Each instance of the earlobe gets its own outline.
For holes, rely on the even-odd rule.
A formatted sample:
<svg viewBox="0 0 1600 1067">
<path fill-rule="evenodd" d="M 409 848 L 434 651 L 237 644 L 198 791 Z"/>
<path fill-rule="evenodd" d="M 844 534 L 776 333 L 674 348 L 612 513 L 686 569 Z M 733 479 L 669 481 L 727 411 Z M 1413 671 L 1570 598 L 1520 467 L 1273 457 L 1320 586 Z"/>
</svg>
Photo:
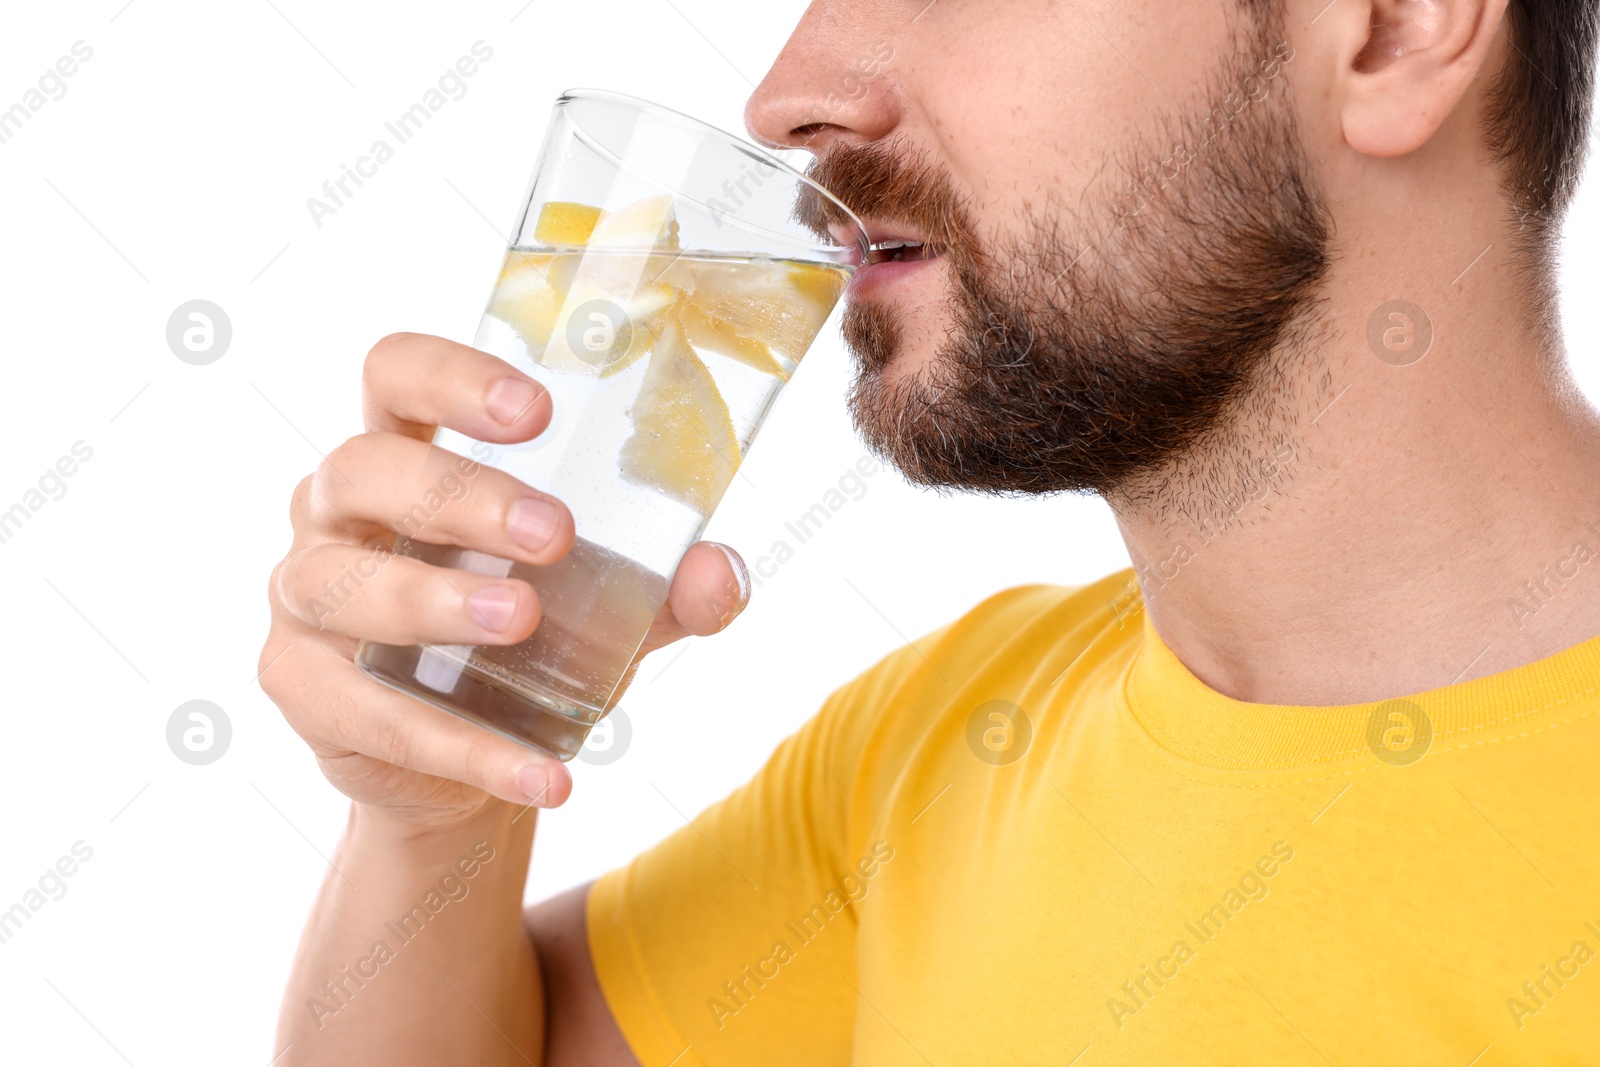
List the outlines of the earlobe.
<svg viewBox="0 0 1600 1067">
<path fill-rule="evenodd" d="M 1372 0 L 1352 5 L 1335 24 L 1353 36 L 1346 54 L 1352 56 L 1342 74 L 1341 120 L 1345 142 L 1356 151 L 1376 158 L 1407 155 L 1426 145 L 1460 103 L 1484 67 L 1509 0 Z"/>
<path fill-rule="evenodd" d="M 1380 158 L 1392 158 L 1406 155 L 1422 147 L 1436 132 L 1449 112 L 1448 105 L 1435 110 L 1429 103 L 1408 95 L 1376 98 L 1369 95 L 1344 109 L 1343 126 L 1345 141 L 1354 150 L 1364 155 Z"/>
</svg>

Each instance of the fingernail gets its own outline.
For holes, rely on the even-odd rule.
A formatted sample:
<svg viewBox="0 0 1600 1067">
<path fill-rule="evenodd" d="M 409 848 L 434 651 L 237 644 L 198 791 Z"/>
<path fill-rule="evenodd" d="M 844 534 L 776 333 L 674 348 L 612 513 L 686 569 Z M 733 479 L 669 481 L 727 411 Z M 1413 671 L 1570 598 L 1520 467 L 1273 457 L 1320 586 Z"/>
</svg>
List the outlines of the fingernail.
<svg viewBox="0 0 1600 1067">
<path fill-rule="evenodd" d="M 526 549 L 539 550 L 547 546 L 555 534 L 559 522 L 560 512 L 556 505 L 546 500 L 531 497 L 519 500 L 511 507 L 508 517 L 509 530 L 514 539 Z"/>
<path fill-rule="evenodd" d="M 507 426 L 514 425 L 531 407 L 541 395 L 541 390 L 535 385 L 525 380 L 508 378 L 500 381 L 491 389 L 487 399 L 487 407 L 492 416 L 499 422 Z"/>
<path fill-rule="evenodd" d="M 727 558 L 738 585 L 739 611 L 748 604 L 751 594 L 751 581 L 746 566 L 740 557 L 728 547 L 720 543 L 712 542 Z"/>
<path fill-rule="evenodd" d="M 485 628 L 503 634 L 511 624 L 517 608 L 518 596 L 515 591 L 503 586 L 491 586 L 477 591 L 468 600 L 468 608 L 475 621 Z"/>
<path fill-rule="evenodd" d="M 519 773 L 517 779 L 518 788 L 533 806 L 541 806 L 546 801 L 550 786 L 550 776 L 545 766 L 541 764 L 532 764 L 523 768 Z"/>
</svg>

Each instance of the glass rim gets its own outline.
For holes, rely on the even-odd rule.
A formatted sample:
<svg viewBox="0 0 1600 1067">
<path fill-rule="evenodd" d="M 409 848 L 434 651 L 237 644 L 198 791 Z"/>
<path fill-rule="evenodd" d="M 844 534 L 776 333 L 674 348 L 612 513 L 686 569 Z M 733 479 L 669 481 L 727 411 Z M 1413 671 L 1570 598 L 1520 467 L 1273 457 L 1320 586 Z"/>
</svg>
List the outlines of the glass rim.
<svg viewBox="0 0 1600 1067">
<path fill-rule="evenodd" d="M 854 227 L 857 239 L 858 263 L 865 264 L 870 254 L 870 239 L 865 225 L 859 217 L 834 194 L 804 173 L 755 143 L 683 112 L 647 99 L 609 90 L 586 88 L 573 88 L 561 92 L 555 103 L 556 110 L 564 112 L 567 104 L 576 101 L 593 101 L 624 106 L 668 121 L 691 132 L 714 135 L 727 143 L 730 147 L 778 169 L 799 183 L 810 188 L 830 202 Z M 592 132 L 579 128 L 585 142 L 620 167 L 629 166 L 616 151 L 599 141 Z M 825 244 L 818 242 L 815 247 L 848 250 L 848 246 L 839 243 Z"/>
</svg>

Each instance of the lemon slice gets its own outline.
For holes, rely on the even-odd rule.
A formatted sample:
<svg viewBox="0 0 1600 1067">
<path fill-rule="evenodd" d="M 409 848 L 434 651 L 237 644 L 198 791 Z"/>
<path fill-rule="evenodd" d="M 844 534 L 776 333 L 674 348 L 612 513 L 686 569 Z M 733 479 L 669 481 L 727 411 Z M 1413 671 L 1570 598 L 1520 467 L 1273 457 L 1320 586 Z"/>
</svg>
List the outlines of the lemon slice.
<svg viewBox="0 0 1600 1067">
<path fill-rule="evenodd" d="M 797 364 L 828 317 L 845 284 L 844 272 L 833 267 L 776 263 L 762 264 L 706 261 L 686 261 L 694 278 L 692 299 L 698 311 L 738 337 L 765 344 Z"/>
<path fill-rule="evenodd" d="M 562 295 L 551 282 L 552 255 L 514 250 L 508 253 L 487 312 L 511 326 L 535 355 L 543 350 L 555 326 Z"/>
<path fill-rule="evenodd" d="M 788 265 L 788 282 L 808 305 L 809 313 L 819 318 L 819 326 L 826 319 L 841 296 L 848 279 L 841 269 L 819 265 L 792 263 Z"/>
<path fill-rule="evenodd" d="M 678 300 L 683 286 L 693 281 L 675 254 L 600 253 L 569 252 L 553 253 L 512 250 L 507 256 L 487 313 L 509 324 L 522 339 L 530 355 L 544 367 L 565 373 L 610 377 L 625 370 L 649 352 L 664 317 Z"/>
<path fill-rule="evenodd" d="M 768 345 L 758 339 L 741 336 L 727 323 L 710 318 L 690 299 L 683 299 L 672 312 L 683 328 L 690 342 L 698 352 L 710 350 L 739 361 L 762 373 L 775 376 L 784 381 L 788 380 L 790 373 Z"/>
<path fill-rule="evenodd" d="M 670 316 L 664 320 L 639 392 L 631 411 L 634 430 L 622 447 L 618 467 L 625 481 L 655 489 L 702 515 L 710 515 L 732 479 L 742 455 L 728 408 L 710 372 L 691 347 L 682 326 Z"/>
<path fill-rule="evenodd" d="M 587 244 L 601 216 L 600 208 L 573 202 L 553 201 L 543 205 L 535 229 L 534 239 L 538 244 L 554 246 L 582 246 Z"/>
<path fill-rule="evenodd" d="M 675 214 L 673 198 L 668 194 L 641 199 L 617 211 L 600 214 L 586 243 L 590 247 L 676 252 L 679 248 L 679 227 Z"/>
<path fill-rule="evenodd" d="M 597 252 L 591 247 L 570 269 L 565 261 L 554 264 L 549 272 L 560 301 L 555 326 L 538 361 L 553 370 L 609 378 L 628 369 L 650 351 L 665 316 L 679 298 L 680 291 L 674 283 L 689 279 L 679 276 L 676 255 Z"/>
</svg>

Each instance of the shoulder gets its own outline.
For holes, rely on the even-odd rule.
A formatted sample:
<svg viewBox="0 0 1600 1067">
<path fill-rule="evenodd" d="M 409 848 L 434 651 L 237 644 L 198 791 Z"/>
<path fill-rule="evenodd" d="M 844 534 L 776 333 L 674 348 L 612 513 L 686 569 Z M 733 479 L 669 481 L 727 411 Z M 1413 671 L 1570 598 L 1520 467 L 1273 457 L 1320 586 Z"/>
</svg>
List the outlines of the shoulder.
<svg viewBox="0 0 1600 1067">
<path fill-rule="evenodd" d="M 1043 652 L 1084 647 L 1118 623 L 1142 601 L 1132 570 L 1126 570 L 1086 585 L 1070 586 L 1037 584 L 1009 588 L 989 597 L 930 637 L 938 636 L 934 648 L 942 654 L 941 668 L 966 676 L 1023 670 Z"/>
<path fill-rule="evenodd" d="M 1143 603 L 1132 570 L 1124 570 L 1083 586 L 1036 584 L 1008 588 L 992 595 L 953 620 L 889 654 L 833 694 L 828 705 L 844 702 L 858 705 L 857 710 L 879 716 L 908 709 L 905 705 L 945 704 L 980 678 L 1017 680 L 1048 659 L 1053 661 L 1087 647 L 1109 630 L 1116 629 Z"/>
<path fill-rule="evenodd" d="M 992 700 L 1029 703 L 1024 694 L 1041 691 L 1093 645 L 1135 640 L 1140 628 L 1126 623 L 1142 602 L 1132 570 L 1125 570 L 1084 586 L 1030 585 L 1007 588 L 983 600 L 957 618 L 898 649 L 835 691 L 808 727 L 824 737 L 834 786 L 849 793 L 854 822 L 879 809 L 910 769 L 961 742 L 972 714 Z"/>
</svg>

